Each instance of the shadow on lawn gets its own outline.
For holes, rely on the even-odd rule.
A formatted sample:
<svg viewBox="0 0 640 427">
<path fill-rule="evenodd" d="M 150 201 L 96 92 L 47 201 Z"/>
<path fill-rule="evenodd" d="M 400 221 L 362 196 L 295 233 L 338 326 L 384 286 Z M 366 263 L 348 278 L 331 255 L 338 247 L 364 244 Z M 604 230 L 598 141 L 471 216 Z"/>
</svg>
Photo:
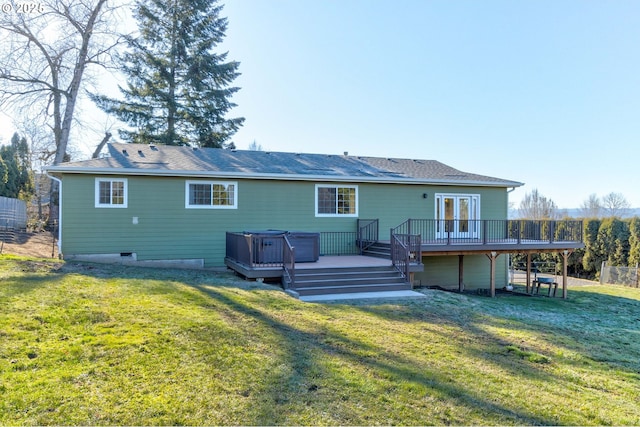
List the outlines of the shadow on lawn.
<svg viewBox="0 0 640 427">
<path fill-rule="evenodd" d="M 302 424 L 295 415 L 313 413 L 309 407 L 324 411 L 321 400 L 337 404 L 348 401 L 353 407 L 336 408 L 335 419 L 328 415 L 327 423 L 355 424 L 389 424 L 406 423 L 403 410 L 390 406 L 385 420 L 368 417 L 367 407 L 356 413 L 354 400 L 364 397 L 377 404 L 387 404 L 379 394 L 389 393 L 393 399 L 393 391 L 365 390 L 354 396 L 333 396 L 332 385 L 346 380 L 330 369 L 323 358 L 337 358 L 356 369 L 428 390 L 428 396 L 444 402 L 454 402 L 486 423 L 558 424 L 559 420 L 499 404 L 482 394 L 482 387 L 449 378 L 424 356 L 420 367 L 406 354 L 354 338 L 328 325 L 314 325 L 311 320 L 300 316 L 300 325 L 291 313 L 300 310 L 335 315 L 355 310 L 396 323 L 402 332 L 402 324 L 418 323 L 428 327 L 445 323 L 460 331 L 461 335 L 448 335 L 434 328 L 429 329 L 481 364 L 500 366 L 515 382 L 520 378 L 533 378 L 537 381 L 562 385 L 570 382 L 569 378 L 551 375 L 542 365 L 523 360 L 509 348 L 528 350 L 527 345 L 489 331 L 487 327 L 502 328 L 510 322 L 509 327 L 534 334 L 560 348 L 579 353 L 602 364 L 589 367 L 604 371 L 608 365 L 633 373 L 640 372 L 640 355 L 637 347 L 629 346 L 622 358 L 611 345 L 612 340 L 621 340 L 620 345 L 625 350 L 621 329 L 636 329 L 640 323 L 640 301 L 620 296 L 573 290 L 568 300 L 508 298 L 490 299 L 483 297 L 460 296 L 460 305 L 445 300 L 439 309 L 429 297 L 415 303 L 393 301 L 380 304 L 339 304 L 325 305 L 305 304 L 281 297 L 234 298 L 233 289 L 260 290 L 274 289 L 264 285 L 234 284 L 232 280 L 218 288 L 221 276 L 203 272 L 96 266 L 91 264 L 66 265 L 56 273 L 62 278 L 71 273 L 102 278 L 149 279 L 158 282 L 147 285 L 145 292 L 169 295 L 185 289 L 176 284 L 185 284 L 201 292 L 200 305 L 222 311 L 226 318 L 247 317 L 277 337 L 289 368 L 272 372 L 262 371 L 268 378 L 259 383 L 262 390 L 247 392 L 250 408 L 245 419 L 236 420 L 242 424 Z M 16 295 L 50 284 L 53 276 L 46 274 L 34 274 L 6 286 Z M 432 411 L 421 420 L 417 402 L 393 402 L 413 407 L 405 410 L 422 424 L 465 423 L 465 421 Z M 278 317 L 277 304 L 290 313 L 285 316 Z M 553 362 L 554 355 L 535 349 Z M 285 412 L 293 404 L 297 414 Z M 476 336 L 471 342 L 463 336 Z M 357 389 L 351 386 L 340 391 Z M 417 340 L 421 333 L 413 332 Z"/>
<path fill-rule="evenodd" d="M 51 285 L 52 281 L 60 280 L 64 278 L 65 274 L 61 272 L 62 263 L 58 262 L 30 260 L 17 260 L 8 259 L 3 261 L 4 273 L 1 282 L 0 293 L 9 298 L 35 291 L 43 287 Z"/>
<path fill-rule="evenodd" d="M 507 420 L 517 424 L 556 424 L 557 420 L 544 418 L 528 413 L 516 411 L 491 401 L 452 381 L 435 369 L 418 370 L 413 361 L 398 354 L 376 346 L 352 339 L 336 331 L 323 330 L 316 332 L 305 331 L 300 327 L 283 322 L 269 313 L 232 298 L 211 286 L 194 286 L 230 310 L 251 317 L 279 335 L 284 351 L 288 356 L 291 370 L 288 378 L 274 378 L 266 382 L 264 393 L 271 397 L 266 401 L 263 397 L 252 403 L 261 405 L 254 418 L 240 421 L 247 424 L 279 424 L 292 422 L 277 406 L 296 400 L 312 405 L 321 389 L 320 382 L 335 375 L 330 372 L 319 372 L 318 359 L 324 356 L 337 357 L 351 365 L 357 365 L 365 371 L 377 372 L 394 379 L 394 382 L 413 384 L 424 387 L 432 397 L 447 402 L 455 401 L 480 417 L 488 412 L 496 417 L 484 417 L 502 423 Z M 389 407 L 386 420 L 367 419 L 366 407 L 363 414 L 341 414 L 337 421 L 341 423 L 403 423 L 402 410 L 397 414 Z M 423 424 L 433 424 L 463 422 L 465 420 L 447 419 L 443 414 L 433 414 L 440 419 L 426 418 L 420 419 L 420 412 L 413 414 Z M 325 393 L 322 398 L 337 399 Z M 359 396 L 347 396 L 343 399 L 357 399 Z M 339 382 L 345 379 L 332 378 Z M 315 309 L 310 304 L 309 309 Z"/>
<path fill-rule="evenodd" d="M 457 307 L 454 301 L 446 308 L 446 312 L 429 311 L 433 306 L 426 307 L 410 304 L 403 304 L 400 309 L 389 305 L 357 306 L 362 310 L 391 321 L 411 322 L 428 320 L 433 321 L 443 318 L 462 330 L 480 337 L 498 348 L 508 349 L 519 346 L 524 352 L 532 349 L 527 342 L 513 342 L 502 336 L 488 332 L 488 328 L 509 328 L 535 336 L 557 348 L 562 353 L 579 353 L 588 361 L 605 363 L 597 367 L 592 363 L 590 368 L 606 372 L 610 369 L 617 369 L 636 376 L 640 371 L 640 347 L 636 335 L 640 325 L 640 290 L 624 288 L 618 291 L 631 294 L 630 297 L 590 291 L 581 288 L 572 290 L 569 300 L 538 298 L 505 297 L 493 299 L 479 296 L 455 295 L 461 301 Z M 552 362 L 557 357 L 557 353 L 542 350 L 540 355 Z M 585 360 L 572 360 L 564 358 L 563 363 L 584 366 Z M 514 375 L 520 374 L 520 366 L 513 367 L 508 363 L 500 366 L 512 370 Z"/>
</svg>

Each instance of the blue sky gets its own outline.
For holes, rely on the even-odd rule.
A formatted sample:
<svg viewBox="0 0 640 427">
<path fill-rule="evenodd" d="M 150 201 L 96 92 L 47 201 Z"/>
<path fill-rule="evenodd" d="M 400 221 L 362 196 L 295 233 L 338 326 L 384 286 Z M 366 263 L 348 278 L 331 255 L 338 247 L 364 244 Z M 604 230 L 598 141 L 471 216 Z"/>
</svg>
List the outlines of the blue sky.
<svg viewBox="0 0 640 427">
<path fill-rule="evenodd" d="M 241 75 L 234 83 L 242 89 L 233 99 L 239 106 L 230 114 L 247 118 L 234 140 L 238 148 L 247 148 L 254 140 L 266 150 L 379 156 L 435 159 L 462 170 L 526 183 L 509 195 L 516 209 L 524 195 L 535 188 L 562 208 L 576 208 L 591 194 L 622 193 L 633 207 L 640 207 L 640 149 L 638 145 L 640 133 L 640 1 L 534 0 L 226 0 L 223 15 L 230 19 L 225 42 L 220 48 L 229 52 L 228 59 L 239 61 Z M 80 149 L 88 155 L 102 137 L 99 132 L 92 138 L 80 138 Z M 78 112 L 95 119 L 94 128 L 103 130 L 105 119 L 85 105 Z"/>
<path fill-rule="evenodd" d="M 347 0 L 227 0 L 223 14 L 230 20 L 224 49 L 229 50 L 229 59 L 240 61 L 242 76 L 235 81 L 242 89 L 234 98 L 238 105 L 234 113 L 247 119 L 235 138 L 238 148 L 245 148 L 253 141 L 272 151 L 295 151 L 435 159 L 462 170 L 515 180 L 527 184 L 510 195 L 516 208 L 524 194 L 536 188 L 562 208 L 578 207 L 592 192 L 601 196 L 613 191 L 622 193 L 632 205 L 639 208 L 640 124 L 640 3 L 636 1 L 571 1 Z"/>
</svg>

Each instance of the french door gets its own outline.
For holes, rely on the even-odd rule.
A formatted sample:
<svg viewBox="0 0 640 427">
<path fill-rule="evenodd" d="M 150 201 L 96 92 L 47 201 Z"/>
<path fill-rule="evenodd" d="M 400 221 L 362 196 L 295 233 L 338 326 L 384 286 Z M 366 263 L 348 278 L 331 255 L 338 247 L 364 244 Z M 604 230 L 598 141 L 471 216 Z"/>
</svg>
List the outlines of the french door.
<svg viewBox="0 0 640 427">
<path fill-rule="evenodd" d="M 436 238 L 477 238 L 479 235 L 479 220 L 480 218 L 479 209 L 480 195 L 446 194 L 436 194 Z"/>
</svg>

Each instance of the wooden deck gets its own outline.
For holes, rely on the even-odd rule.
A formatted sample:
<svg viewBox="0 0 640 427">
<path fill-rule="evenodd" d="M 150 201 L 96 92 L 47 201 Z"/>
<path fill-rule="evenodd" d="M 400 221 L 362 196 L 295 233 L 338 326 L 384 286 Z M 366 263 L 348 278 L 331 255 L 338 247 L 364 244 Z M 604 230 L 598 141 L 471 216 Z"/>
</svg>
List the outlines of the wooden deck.
<svg viewBox="0 0 640 427">
<path fill-rule="evenodd" d="M 433 241 L 421 244 L 422 256 L 455 255 L 469 255 L 481 253 L 495 252 L 500 253 L 536 253 L 559 252 L 566 249 L 573 250 L 580 248 L 584 248 L 584 243 L 567 241 L 561 242 L 552 242 L 540 240 L 523 240 L 519 241 L 513 238 L 513 240 L 485 241 L 470 241 L 466 240 L 462 242 L 437 242 Z"/>
<path fill-rule="evenodd" d="M 393 264 L 390 259 L 379 258 L 367 256 L 349 255 L 341 256 L 320 256 L 317 262 L 312 262 L 296 263 L 296 270 L 307 270 L 325 268 L 339 268 L 370 267 L 389 266 Z M 260 267 L 256 266 L 252 267 L 227 258 L 224 263 L 230 268 L 249 279 L 264 278 L 278 278 L 282 277 L 283 266 L 277 266 Z"/>
<path fill-rule="evenodd" d="M 462 255 L 484 254 L 492 252 L 503 253 L 531 253 L 560 252 L 566 249 L 573 250 L 580 248 L 584 248 L 584 242 L 565 241 L 561 242 L 556 241 L 552 242 L 544 240 L 522 240 L 512 239 L 508 240 L 502 239 L 494 241 L 484 241 L 480 239 L 462 239 L 458 240 L 452 239 L 448 240 L 444 239 L 434 239 L 426 241 L 422 241 L 420 246 L 423 256 Z M 389 246 L 390 240 L 382 240 L 377 243 Z"/>
<path fill-rule="evenodd" d="M 459 290 L 464 291 L 463 269 L 464 255 L 484 255 L 489 259 L 490 277 L 489 291 L 491 296 L 495 296 L 496 260 L 501 254 L 524 253 L 529 259 L 531 254 L 555 252 L 564 257 L 563 298 L 566 298 L 566 267 L 568 255 L 577 249 L 584 247 L 581 221 L 479 220 L 475 221 L 433 220 L 410 219 L 390 231 L 393 242 L 380 240 L 379 220 L 358 220 L 358 228 L 354 231 L 309 233 L 303 240 L 296 235 L 287 233 L 248 233 L 227 232 L 227 248 L 225 264 L 246 278 L 280 280 L 284 278 L 285 286 L 296 290 L 297 270 L 302 278 L 299 283 L 306 285 L 314 274 L 319 277 L 314 279 L 325 292 L 327 279 L 321 277 L 328 274 L 339 277 L 331 280 L 339 281 L 340 276 L 353 277 L 361 274 L 361 281 L 371 276 L 357 270 L 383 271 L 387 266 L 395 269 L 394 274 L 400 274 L 404 284 L 410 284 L 412 273 L 423 271 L 422 257 L 433 256 L 458 256 Z M 391 271 L 386 271 L 383 276 L 391 276 Z M 343 270 L 335 272 L 322 271 L 334 269 Z M 356 286 L 351 283 L 345 282 L 345 286 Z"/>
<path fill-rule="evenodd" d="M 367 256 L 351 255 L 345 255 L 343 256 L 320 256 L 318 262 L 304 263 L 296 263 L 296 270 L 327 268 L 339 268 L 362 267 L 388 266 L 392 265 L 391 259 L 386 259 Z"/>
</svg>

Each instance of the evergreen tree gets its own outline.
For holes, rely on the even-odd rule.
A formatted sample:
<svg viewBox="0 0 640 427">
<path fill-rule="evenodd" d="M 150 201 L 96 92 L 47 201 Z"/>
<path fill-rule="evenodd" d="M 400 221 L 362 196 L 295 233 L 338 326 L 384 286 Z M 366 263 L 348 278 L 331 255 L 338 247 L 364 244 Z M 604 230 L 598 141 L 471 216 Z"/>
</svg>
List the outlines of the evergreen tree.
<svg viewBox="0 0 640 427">
<path fill-rule="evenodd" d="M 629 250 L 629 258 L 628 262 L 629 266 L 634 266 L 640 264 L 640 217 L 635 217 L 630 220 L 629 225 L 629 229 L 630 233 L 629 242 L 630 249 Z"/>
<path fill-rule="evenodd" d="M 591 276 L 595 274 L 600 269 L 602 261 L 606 260 L 606 256 L 601 252 L 597 243 L 599 228 L 600 230 L 601 220 L 597 219 L 589 219 L 584 222 L 583 236 L 585 245 L 584 254 L 582 261 L 584 270 Z"/>
<path fill-rule="evenodd" d="M 629 223 L 614 217 L 603 219 L 599 228 L 596 240 L 596 245 L 599 251 L 603 256 L 603 260 L 607 261 L 608 265 L 619 266 L 627 266 L 629 250 Z"/>
<path fill-rule="evenodd" d="M 3 152 L 4 146 L 0 150 L 0 196 L 6 197 L 10 197 L 10 191 L 7 184 L 9 175 L 9 167 L 3 158 L 4 153 Z"/>
<path fill-rule="evenodd" d="M 15 198 L 28 198 L 33 192 L 33 182 L 30 171 L 29 147 L 25 137 L 21 138 L 16 132 L 12 137 L 10 145 L 0 147 L 0 196 Z"/>
<path fill-rule="evenodd" d="M 229 100 L 239 88 L 230 86 L 238 74 L 239 62 L 226 62 L 228 53 L 215 53 L 214 49 L 223 40 L 227 25 L 227 19 L 219 16 L 223 7 L 214 0 L 138 0 L 135 12 L 140 32 L 139 37 L 127 37 L 128 51 L 122 57 L 122 68 L 128 79 L 127 88 L 120 87 L 125 100 L 119 100 L 102 96 L 92 96 L 99 106 L 129 125 L 132 129 L 120 131 L 121 137 L 130 142 L 176 145 L 193 144 L 203 147 L 219 147 L 230 146 L 227 142 L 243 123 L 244 118 L 226 119 L 226 114 L 236 105 Z"/>
</svg>

